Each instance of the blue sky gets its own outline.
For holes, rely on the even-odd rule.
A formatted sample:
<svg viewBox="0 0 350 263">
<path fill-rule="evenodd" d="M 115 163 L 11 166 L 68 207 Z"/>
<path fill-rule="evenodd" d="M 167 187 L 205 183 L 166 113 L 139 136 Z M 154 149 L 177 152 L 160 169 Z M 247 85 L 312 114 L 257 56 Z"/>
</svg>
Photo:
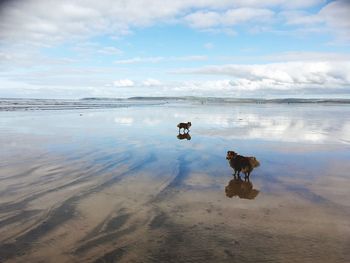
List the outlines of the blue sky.
<svg viewBox="0 0 350 263">
<path fill-rule="evenodd" d="M 93 97 L 170 96 L 180 96 L 185 95 L 227 97 L 325 97 L 350 98 L 350 1 L 298 0 L 294 1 L 274 0 L 259 1 L 255 0 L 220 1 L 208 0 L 174 0 L 170 1 L 150 0 L 119 1 L 105 0 L 98 1 L 84 0 L 68 1 L 40 0 L 15 0 L 2 2 L 0 6 L 0 97 L 72 98 Z"/>
</svg>

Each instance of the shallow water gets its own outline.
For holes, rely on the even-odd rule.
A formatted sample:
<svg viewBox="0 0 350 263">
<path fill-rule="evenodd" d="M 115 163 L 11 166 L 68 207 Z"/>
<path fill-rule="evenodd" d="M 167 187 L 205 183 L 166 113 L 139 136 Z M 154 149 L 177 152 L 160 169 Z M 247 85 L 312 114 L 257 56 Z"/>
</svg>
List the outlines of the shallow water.
<svg viewBox="0 0 350 263">
<path fill-rule="evenodd" d="M 52 111 L 24 111 L 0 112 L 0 262 L 307 262 L 350 262 L 350 161 L 350 107 L 346 105 L 272 104 L 197 105 L 169 103 L 161 105 L 144 105 L 105 109 L 83 109 Z M 228 150 L 234 150 L 243 155 L 256 157 L 262 164 L 251 173 L 250 182 L 235 179 L 225 157 Z M 178 139 L 177 123 L 191 121 L 190 138 Z"/>
</svg>

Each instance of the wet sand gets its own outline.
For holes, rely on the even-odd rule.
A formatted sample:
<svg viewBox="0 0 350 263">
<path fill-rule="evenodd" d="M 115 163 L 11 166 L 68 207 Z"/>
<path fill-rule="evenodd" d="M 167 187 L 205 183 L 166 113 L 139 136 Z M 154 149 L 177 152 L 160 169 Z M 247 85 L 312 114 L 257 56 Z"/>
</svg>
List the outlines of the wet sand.
<svg viewBox="0 0 350 263">
<path fill-rule="evenodd" d="M 350 262 L 350 190 L 350 107 L 333 105 L 243 105 L 209 106 L 165 104 L 124 107 L 113 109 L 82 109 L 54 111 L 0 112 L 0 183 L 0 262 Z M 253 171 L 249 182 L 235 180 L 225 157 L 228 150 L 234 150 L 246 156 L 256 156 L 262 165 Z M 176 123 L 191 121 L 190 139 L 179 140 Z"/>
</svg>

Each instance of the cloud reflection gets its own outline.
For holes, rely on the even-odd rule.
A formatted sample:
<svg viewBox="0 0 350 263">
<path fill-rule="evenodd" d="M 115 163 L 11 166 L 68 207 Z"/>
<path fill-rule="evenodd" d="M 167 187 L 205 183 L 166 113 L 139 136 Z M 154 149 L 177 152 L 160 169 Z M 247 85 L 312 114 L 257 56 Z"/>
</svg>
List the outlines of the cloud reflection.
<svg viewBox="0 0 350 263">
<path fill-rule="evenodd" d="M 130 117 L 117 117 L 113 119 L 115 120 L 114 121 L 119 124 L 126 125 L 132 125 L 134 123 L 134 119 Z"/>
<path fill-rule="evenodd" d="M 247 108 L 237 112 L 238 107 L 233 110 L 227 106 L 227 110 L 231 111 L 228 115 L 224 109 L 220 112 L 215 109 L 211 111 L 209 106 L 205 117 L 200 120 L 201 126 L 198 130 L 201 135 L 211 135 L 222 136 L 228 139 L 260 139 L 272 141 L 295 142 L 303 142 L 318 143 L 335 142 L 350 143 L 350 120 L 340 118 L 336 115 L 343 112 L 338 108 L 340 112 L 326 115 L 323 115 L 324 110 L 315 110 L 313 104 L 304 109 L 296 108 L 289 111 L 281 111 L 282 106 L 274 105 L 273 106 L 260 109 Z M 195 116 L 188 114 L 177 114 L 177 118 L 185 117 L 193 119 Z"/>
</svg>

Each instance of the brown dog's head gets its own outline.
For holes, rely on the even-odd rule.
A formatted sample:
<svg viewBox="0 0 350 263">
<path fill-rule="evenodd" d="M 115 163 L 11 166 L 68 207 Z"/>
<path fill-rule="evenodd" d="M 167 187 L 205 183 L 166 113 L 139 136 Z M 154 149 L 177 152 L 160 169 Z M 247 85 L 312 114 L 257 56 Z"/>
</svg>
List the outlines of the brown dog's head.
<svg viewBox="0 0 350 263">
<path fill-rule="evenodd" d="M 190 122 L 187 123 L 189 128 L 191 126 L 191 122 Z"/>
<path fill-rule="evenodd" d="M 233 159 L 233 158 L 238 154 L 233 151 L 228 151 L 227 154 L 226 159 L 229 160 Z"/>
</svg>

